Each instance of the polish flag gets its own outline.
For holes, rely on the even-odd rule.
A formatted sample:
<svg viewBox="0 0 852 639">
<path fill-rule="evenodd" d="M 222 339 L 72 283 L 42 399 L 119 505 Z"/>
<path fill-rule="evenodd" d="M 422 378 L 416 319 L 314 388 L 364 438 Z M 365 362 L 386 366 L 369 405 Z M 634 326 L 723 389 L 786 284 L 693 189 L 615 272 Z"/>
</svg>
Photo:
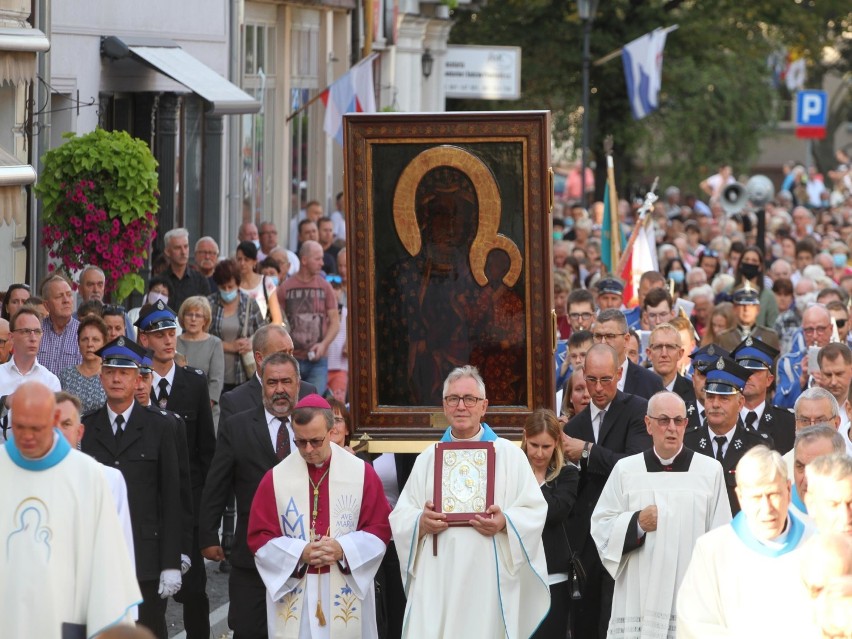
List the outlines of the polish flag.
<svg viewBox="0 0 852 639">
<path fill-rule="evenodd" d="M 324 123 L 324 132 L 343 146 L 343 114 L 362 112 L 371 113 L 376 111 L 376 106 L 373 79 L 373 60 L 379 55 L 374 53 L 361 60 L 344 75 L 339 78 L 322 92 L 320 97 L 326 108 Z"/>
</svg>

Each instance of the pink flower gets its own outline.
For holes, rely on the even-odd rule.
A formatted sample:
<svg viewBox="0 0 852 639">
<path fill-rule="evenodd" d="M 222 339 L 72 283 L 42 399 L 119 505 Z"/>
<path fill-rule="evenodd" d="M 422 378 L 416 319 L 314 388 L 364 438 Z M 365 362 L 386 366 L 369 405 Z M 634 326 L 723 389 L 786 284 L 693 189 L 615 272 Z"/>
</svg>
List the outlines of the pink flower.
<svg viewBox="0 0 852 639">
<path fill-rule="evenodd" d="M 51 264 L 48 264 L 48 271 L 51 272 L 55 270 L 55 266 L 53 263 L 49 263 Z"/>
</svg>

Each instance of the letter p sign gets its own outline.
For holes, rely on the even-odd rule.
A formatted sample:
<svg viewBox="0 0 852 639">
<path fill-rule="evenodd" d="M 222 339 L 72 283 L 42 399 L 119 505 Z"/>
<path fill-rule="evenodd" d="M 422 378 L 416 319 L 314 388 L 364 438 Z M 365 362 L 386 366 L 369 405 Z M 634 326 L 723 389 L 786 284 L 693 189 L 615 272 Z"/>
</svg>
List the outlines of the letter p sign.
<svg viewBox="0 0 852 639">
<path fill-rule="evenodd" d="M 804 90 L 797 93 L 796 123 L 796 136 L 800 138 L 823 139 L 826 133 L 827 109 L 827 95 L 825 91 Z"/>
</svg>

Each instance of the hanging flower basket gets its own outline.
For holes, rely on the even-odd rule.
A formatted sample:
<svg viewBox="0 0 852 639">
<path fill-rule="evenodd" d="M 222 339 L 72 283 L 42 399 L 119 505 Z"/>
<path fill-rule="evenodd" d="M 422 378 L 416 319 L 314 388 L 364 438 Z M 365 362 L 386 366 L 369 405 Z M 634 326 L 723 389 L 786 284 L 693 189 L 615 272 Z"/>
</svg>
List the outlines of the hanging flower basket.
<svg viewBox="0 0 852 639">
<path fill-rule="evenodd" d="M 106 275 L 105 289 L 114 301 L 125 300 L 134 290 L 144 293 L 144 281 L 138 273 L 146 264 L 151 244 L 156 235 L 158 200 L 158 182 L 157 163 L 146 143 L 122 131 L 109 132 L 99 129 L 79 138 L 72 133 L 65 134 L 67 142 L 45 154 L 42 160 L 42 168 L 35 192 L 42 202 L 44 217 L 42 242 L 51 258 L 59 260 L 70 274 L 90 264 L 100 267 Z"/>
</svg>

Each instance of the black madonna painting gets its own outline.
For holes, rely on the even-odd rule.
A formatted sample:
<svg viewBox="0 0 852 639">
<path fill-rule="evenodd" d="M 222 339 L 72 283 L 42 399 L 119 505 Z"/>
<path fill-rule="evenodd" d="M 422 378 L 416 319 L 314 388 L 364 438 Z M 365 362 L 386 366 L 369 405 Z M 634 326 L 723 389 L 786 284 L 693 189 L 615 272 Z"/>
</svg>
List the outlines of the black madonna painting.
<svg viewBox="0 0 852 639">
<path fill-rule="evenodd" d="M 348 226 L 353 275 L 350 308 L 351 385 L 357 425 L 389 427 L 429 426 L 430 415 L 441 409 L 444 379 L 452 369 L 468 364 L 476 366 L 483 377 L 490 406 L 487 419 L 491 425 L 516 427 L 533 407 L 548 405 L 543 386 L 552 379 L 549 255 L 549 224 L 550 190 L 545 113 L 506 114 L 393 114 L 346 116 L 346 182 Z"/>
</svg>

